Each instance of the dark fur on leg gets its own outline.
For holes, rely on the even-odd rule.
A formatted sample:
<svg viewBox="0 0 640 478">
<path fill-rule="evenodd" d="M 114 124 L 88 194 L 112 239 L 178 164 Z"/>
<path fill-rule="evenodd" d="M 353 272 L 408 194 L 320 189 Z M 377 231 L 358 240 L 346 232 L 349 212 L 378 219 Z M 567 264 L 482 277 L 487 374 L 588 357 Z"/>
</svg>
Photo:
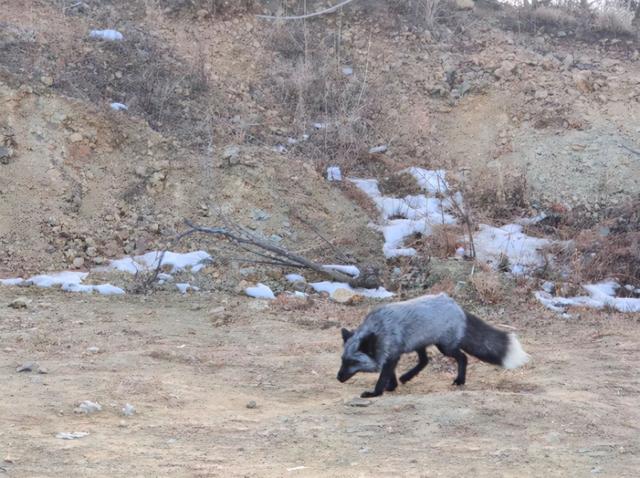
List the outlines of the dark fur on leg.
<svg viewBox="0 0 640 478">
<path fill-rule="evenodd" d="M 388 382 L 386 387 L 386 391 L 391 392 L 395 391 L 398 385 L 398 381 L 395 373 L 392 373 L 392 374 Z"/>
<path fill-rule="evenodd" d="M 366 391 L 361 394 L 361 398 L 367 398 L 376 397 L 382 395 L 387 387 L 387 384 L 390 382 L 392 375 L 395 379 L 395 368 L 398 362 L 398 358 L 387 360 L 383 366 L 378 380 L 373 391 Z"/>
<path fill-rule="evenodd" d="M 427 366 L 429 360 L 427 355 L 426 348 L 422 348 L 416 350 L 419 360 L 417 365 L 405 373 L 400 377 L 400 382 L 404 384 L 413 378 L 421 371 Z"/>
<path fill-rule="evenodd" d="M 453 382 L 454 385 L 464 385 L 466 381 L 466 369 L 468 360 L 466 355 L 459 349 L 446 349 L 437 344 L 438 349 L 446 356 L 454 358 L 456 360 L 458 367 L 458 371 L 456 379 Z"/>
</svg>

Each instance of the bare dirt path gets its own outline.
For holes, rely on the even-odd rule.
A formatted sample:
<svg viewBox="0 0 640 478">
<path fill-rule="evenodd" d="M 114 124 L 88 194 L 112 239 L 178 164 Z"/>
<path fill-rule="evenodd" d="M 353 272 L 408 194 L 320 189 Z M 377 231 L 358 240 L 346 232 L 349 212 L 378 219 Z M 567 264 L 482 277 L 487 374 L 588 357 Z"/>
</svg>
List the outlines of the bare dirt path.
<svg viewBox="0 0 640 478">
<path fill-rule="evenodd" d="M 258 301 L 214 295 L 106 298 L 65 294 L 58 292 L 0 288 L 0 474 L 15 477 L 64 476 L 356 476 L 505 476 L 636 476 L 640 467 L 640 374 L 638 370 L 640 327 L 637 317 L 602 312 L 567 321 L 533 307 L 526 312 L 489 320 L 518 327 L 524 345 L 535 361 L 523 370 L 507 372 L 471 360 L 467 385 L 463 389 L 451 387 L 454 365 L 431 350 L 431 365 L 412 383 L 373 401 L 368 407 L 352 407 L 346 403 L 375 382 L 375 376 L 357 377 L 343 386 L 335 380 L 341 348 L 338 324 L 357 325 L 367 307 L 345 308 L 322 302 L 305 311 L 285 311 Z M 91 415 L 77 415 L 72 410 L 82 400 L 98 401 L 104 410 Z M 24 292 L 32 302 L 27 310 L 15 310 L 5 305 Z M 16 373 L 16 366 L 34 360 L 49 373 Z M 86 437 L 71 441 L 55 438 L 58 432 L 90 432 Z M 119 410 L 126 402 L 135 405 L 137 414 L 124 418 Z M 86 350 L 98 346 L 97 354 Z M 246 407 L 253 400 L 257 408 Z"/>
</svg>

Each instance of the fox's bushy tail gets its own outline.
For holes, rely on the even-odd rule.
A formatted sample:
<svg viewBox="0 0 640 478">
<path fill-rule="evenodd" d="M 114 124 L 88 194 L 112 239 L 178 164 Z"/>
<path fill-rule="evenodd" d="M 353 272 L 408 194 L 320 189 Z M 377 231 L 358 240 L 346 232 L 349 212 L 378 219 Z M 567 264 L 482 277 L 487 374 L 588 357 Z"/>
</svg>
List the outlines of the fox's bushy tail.
<svg viewBox="0 0 640 478">
<path fill-rule="evenodd" d="M 474 356 L 483 361 L 510 369 L 516 368 L 521 366 L 528 362 L 530 357 L 523 349 L 515 334 L 501 331 L 491 326 L 472 314 L 465 311 L 466 319 L 466 330 L 461 345 L 462 350 Z"/>
</svg>

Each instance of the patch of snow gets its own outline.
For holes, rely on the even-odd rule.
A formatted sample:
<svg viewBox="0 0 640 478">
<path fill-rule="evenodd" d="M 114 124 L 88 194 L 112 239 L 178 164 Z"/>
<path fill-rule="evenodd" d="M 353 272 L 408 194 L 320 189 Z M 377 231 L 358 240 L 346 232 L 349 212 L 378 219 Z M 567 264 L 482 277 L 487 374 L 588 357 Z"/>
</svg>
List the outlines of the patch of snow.
<svg viewBox="0 0 640 478">
<path fill-rule="evenodd" d="M 324 123 L 317 122 L 313 124 L 313 127 L 316 129 L 326 129 L 328 124 Z"/>
<path fill-rule="evenodd" d="M 405 170 L 415 178 L 419 186 L 430 194 L 442 194 L 449 191 L 449 186 L 446 180 L 446 170 L 429 170 L 418 167 L 411 167 Z"/>
<path fill-rule="evenodd" d="M 332 264 L 328 265 L 324 265 L 323 268 L 332 270 L 344 273 L 351 276 L 355 278 L 360 275 L 360 270 L 356 266 L 350 265 L 339 265 Z"/>
<path fill-rule="evenodd" d="M 200 270 L 208 263 L 212 261 L 212 257 L 206 251 L 197 251 L 186 253 L 176 253 L 168 251 L 163 256 L 161 251 L 152 251 L 142 255 L 131 257 L 125 257 L 121 259 L 112 260 L 107 267 L 96 268 L 96 270 L 101 271 L 117 270 L 133 274 L 139 272 L 152 270 L 157 268 L 161 256 L 162 256 L 162 267 L 167 266 L 171 267 L 171 272 L 175 273 L 189 268 L 192 272 L 196 272 Z"/>
<path fill-rule="evenodd" d="M 384 234 L 385 241 L 383 252 L 386 258 L 415 255 L 416 251 L 412 248 L 407 248 L 403 246 L 405 239 L 417 233 L 428 235 L 432 234 L 432 225 L 439 224 L 453 224 L 457 221 L 446 209 L 451 209 L 454 199 L 428 196 L 448 191 L 448 186 L 445 180 L 445 172 L 441 170 L 433 171 L 415 167 L 405 170 L 415 177 L 421 188 L 425 190 L 426 194 L 416 195 L 408 195 L 403 198 L 398 198 L 382 196 L 377 181 L 372 179 L 365 179 L 349 178 L 353 183 L 373 200 L 381 214 L 381 225 L 375 227 Z"/>
<path fill-rule="evenodd" d="M 343 75 L 348 76 L 354 75 L 353 74 L 353 68 L 350 66 L 344 66 L 343 68 L 342 66 L 342 71 Z"/>
<path fill-rule="evenodd" d="M 326 292 L 331 295 L 338 289 L 343 288 L 354 292 L 365 297 L 382 299 L 392 297 L 394 294 L 381 287 L 376 289 L 352 288 L 349 284 L 340 282 L 322 281 L 323 282 L 310 283 L 311 287 L 317 292 Z"/>
<path fill-rule="evenodd" d="M 21 278 L 10 278 L 8 279 L 0 279 L 0 284 L 7 286 L 14 286 L 19 285 L 25 282 L 25 280 Z"/>
<path fill-rule="evenodd" d="M 374 179 L 366 179 L 348 178 L 353 183 L 367 195 L 374 200 L 382 196 L 378 185 L 378 181 Z"/>
<path fill-rule="evenodd" d="M 92 286 L 94 290 L 100 294 L 105 295 L 121 295 L 126 294 L 124 290 L 120 288 L 107 283 L 108 284 L 104 284 L 96 285 Z"/>
<path fill-rule="evenodd" d="M 297 282 L 304 282 L 306 281 L 304 277 L 303 276 L 299 274 L 291 273 L 292 274 L 287 274 L 285 277 L 287 281 L 292 283 Z"/>
<path fill-rule="evenodd" d="M 89 34 L 90 38 L 95 38 L 107 41 L 120 41 L 124 39 L 124 36 L 119 32 L 115 30 L 109 29 L 103 30 L 91 30 Z"/>
<path fill-rule="evenodd" d="M 200 290 L 199 287 L 190 285 L 189 283 L 176 283 L 175 285 L 178 290 L 183 294 L 186 294 L 189 290 L 198 291 Z"/>
<path fill-rule="evenodd" d="M 547 216 L 547 214 L 543 212 L 533 217 L 516 219 L 518 220 L 514 221 L 518 224 L 523 225 L 523 226 L 536 224 L 548 217 Z"/>
<path fill-rule="evenodd" d="M 20 279 L 8 279 L 0 281 L 1 285 L 11 285 L 30 284 L 40 288 L 50 288 L 56 286 L 61 286 L 62 291 L 73 292 L 88 293 L 97 292 L 104 295 L 109 295 L 124 294 L 125 291 L 110 284 L 92 285 L 86 285 L 82 284 L 83 280 L 89 275 L 85 272 L 67 271 L 49 274 L 42 274 L 33 276 L 26 280 Z"/>
<path fill-rule="evenodd" d="M 56 438 L 60 439 L 69 440 L 77 439 L 82 438 L 89 435 L 91 433 L 87 432 L 60 432 L 56 434 Z"/>
<path fill-rule="evenodd" d="M 327 180 L 330 181 L 342 181 L 342 174 L 340 168 L 337 166 L 331 166 L 327 168 Z"/>
<path fill-rule="evenodd" d="M 128 110 L 128 106 L 122 103 L 117 102 L 113 102 L 110 104 L 110 108 L 116 111 L 119 111 Z"/>
<path fill-rule="evenodd" d="M 96 268 L 96 270 L 101 271 L 116 270 L 127 273 L 131 274 L 135 274 L 144 268 L 139 264 L 131 257 L 124 257 L 124 258 L 115 260 L 111 260 L 108 266 L 104 267 Z"/>
<path fill-rule="evenodd" d="M 270 300 L 275 299 L 275 295 L 269 287 L 259 282 L 256 286 L 246 288 L 245 291 L 246 294 L 251 297 L 263 299 L 268 299 Z"/>
<path fill-rule="evenodd" d="M 528 236 L 522 232 L 522 226 L 517 224 L 510 224 L 498 228 L 481 223 L 478 231 L 474 235 L 474 244 L 477 258 L 497 268 L 504 256 L 508 259 L 511 270 L 514 274 L 525 273 L 536 267 L 544 266 L 545 259 L 541 251 L 552 244 L 552 240 Z"/>
<path fill-rule="evenodd" d="M 79 285 L 88 275 L 88 273 L 71 271 L 67 271 L 46 275 L 37 275 L 27 279 L 32 282 L 35 286 L 43 288 L 49 288 L 57 285 L 66 286 Z"/>
<path fill-rule="evenodd" d="M 538 291 L 533 295 L 546 307 L 557 312 L 564 313 L 567 307 L 575 306 L 599 309 L 609 307 L 620 312 L 640 312 L 640 298 L 623 298 L 615 296 L 616 291 L 620 286 L 614 281 L 607 281 L 599 283 L 583 285 L 583 287 L 589 294 L 589 296 L 566 297 L 554 296 L 545 291 Z"/>
</svg>

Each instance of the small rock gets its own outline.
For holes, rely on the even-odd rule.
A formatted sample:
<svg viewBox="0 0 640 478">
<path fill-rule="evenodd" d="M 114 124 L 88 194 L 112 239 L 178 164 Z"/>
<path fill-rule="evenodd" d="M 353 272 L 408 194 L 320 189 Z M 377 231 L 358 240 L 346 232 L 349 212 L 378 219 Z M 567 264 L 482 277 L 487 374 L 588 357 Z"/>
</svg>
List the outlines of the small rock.
<svg viewBox="0 0 640 478">
<path fill-rule="evenodd" d="M 9 302 L 8 306 L 14 309 L 26 309 L 28 308 L 30 303 L 32 301 L 24 297 L 19 297 Z"/>
<path fill-rule="evenodd" d="M 542 290 L 550 294 L 554 294 L 556 289 L 555 283 L 550 281 L 546 281 L 541 285 Z"/>
<path fill-rule="evenodd" d="M 20 373 L 23 372 L 29 372 L 36 371 L 39 369 L 39 365 L 35 362 L 27 362 L 16 368 L 16 372 Z"/>
<path fill-rule="evenodd" d="M 9 160 L 13 155 L 13 150 L 10 148 L 4 146 L 0 146 L 0 163 L 3 164 L 9 164 Z"/>
<path fill-rule="evenodd" d="M 121 411 L 124 416 L 131 416 L 135 414 L 136 412 L 136 410 L 134 406 L 128 403 L 126 403 L 124 407 L 123 407 Z"/>
<path fill-rule="evenodd" d="M 369 153 L 372 154 L 380 153 L 384 153 L 387 151 L 388 147 L 387 145 L 378 145 L 380 146 L 376 146 L 369 149 Z"/>
<path fill-rule="evenodd" d="M 252 400 L 246 404 L 246 408 L 250 409 L 254 409 L 257 408 L 257 404 L 256 401 Z"/>
<path fill-rule="evenodd" d="M 270 215 L 266 212 L 264 210 L 258 209 L 253 209 L 252 214 L 253 219 L 257 221 L 265 221 L 269 219 Z"/>
<path fill-rule="evenodd" d="M 349 289 L 343 288 L 337 288 L 329 297 L 334 301 L 338 303 L 349 305 L 353 305 L 359 303 L 363 301 L 363 297 L 355 292 Z"/>
<path fill-rule="evenodd" d="M 102 410 L 102 406 L 96 402 L 88 401 L 90 400 L 86 400 L 77 405 L 79 406 L 74 409 L 74 413 L 81 414 L 91 414 Z"/>
<path fill-rule="evenodd" d="M 573 55 L 569 54 L 564 58 L 563 63 L 563 65 L 565 69 L 569 69 L 573 66 L 575 61 Z"/>
<path fill-rule="evenodd" d="M 138 165 L 135 169 L 135 174 L 138 176 L 142 178 L 146 177 L 147 173 L 147 169 L 146 166 L 142 165 Z"/>
<path fill-rule="evenodd" d="M 54 81 L 52 77 L 48 76 L 42 76 L 40 79 L 41 82 L 46 86 L 51 87 L 54 83 Z"/>
<path fill-rule="evenodd" d="M 76 257 L 73 261 L 72 263 L 73 267 L 77 269 L 82 267 L 84 264 L 84 258 L 80 257 Z"/>
<path fill-rule="evenodd" d="M 494 72 L 495 76 L 500 79 L 504 79 L 509 77 L 513 75 L 516 71 L 516 65 L 512 61 L 504 60 L 499 68 Z"/>
<path fill-rule="evenodd" d="M 345 406 L 354 407 L 367 407 L 373 404 L 373 401 L 367 399 L 359 398 L 354 398 L 346 402 L 345 401 Z"/>
<path fill-rule="evenodd" d="M 83 135 L 77 132 L 73 132 L 69 137 L 69 140 L 73 143 L 81 142 L 83 139 Z"/>
<path fill-rule="evenodd" d="M 239 147 L 234 145 L 232 146 L 228 146 L 223 152 L 222 158 L 230 163 L 234 162 L 232 160 L 237 157 L 240 151 Z"/>
<path fill-rule="evenodd" d="M 96 256 L 97 256 L 98 252 L 96 247 L 92 246 L 91 246 L 87 248 L 86 251 L 87 256 L 92 257 L 92 258 Z"/>
<path fill-rule="evenodd" d="M 583 71 L 578 71 L 574 72 L 572 76 L 578 90 L 579 91 L 584 94 L 592 92 L 594 90 L 591 78 L 590 72 L 582 70 Z"/>
<path fill-rule="evenodd" d="M 543 90 L 537 90 L 535 93 L 535 98 L 538 99 L 544 99 L 548 97 L 548 93 L 547 91 L 542 89 Z"/>
</svg>

